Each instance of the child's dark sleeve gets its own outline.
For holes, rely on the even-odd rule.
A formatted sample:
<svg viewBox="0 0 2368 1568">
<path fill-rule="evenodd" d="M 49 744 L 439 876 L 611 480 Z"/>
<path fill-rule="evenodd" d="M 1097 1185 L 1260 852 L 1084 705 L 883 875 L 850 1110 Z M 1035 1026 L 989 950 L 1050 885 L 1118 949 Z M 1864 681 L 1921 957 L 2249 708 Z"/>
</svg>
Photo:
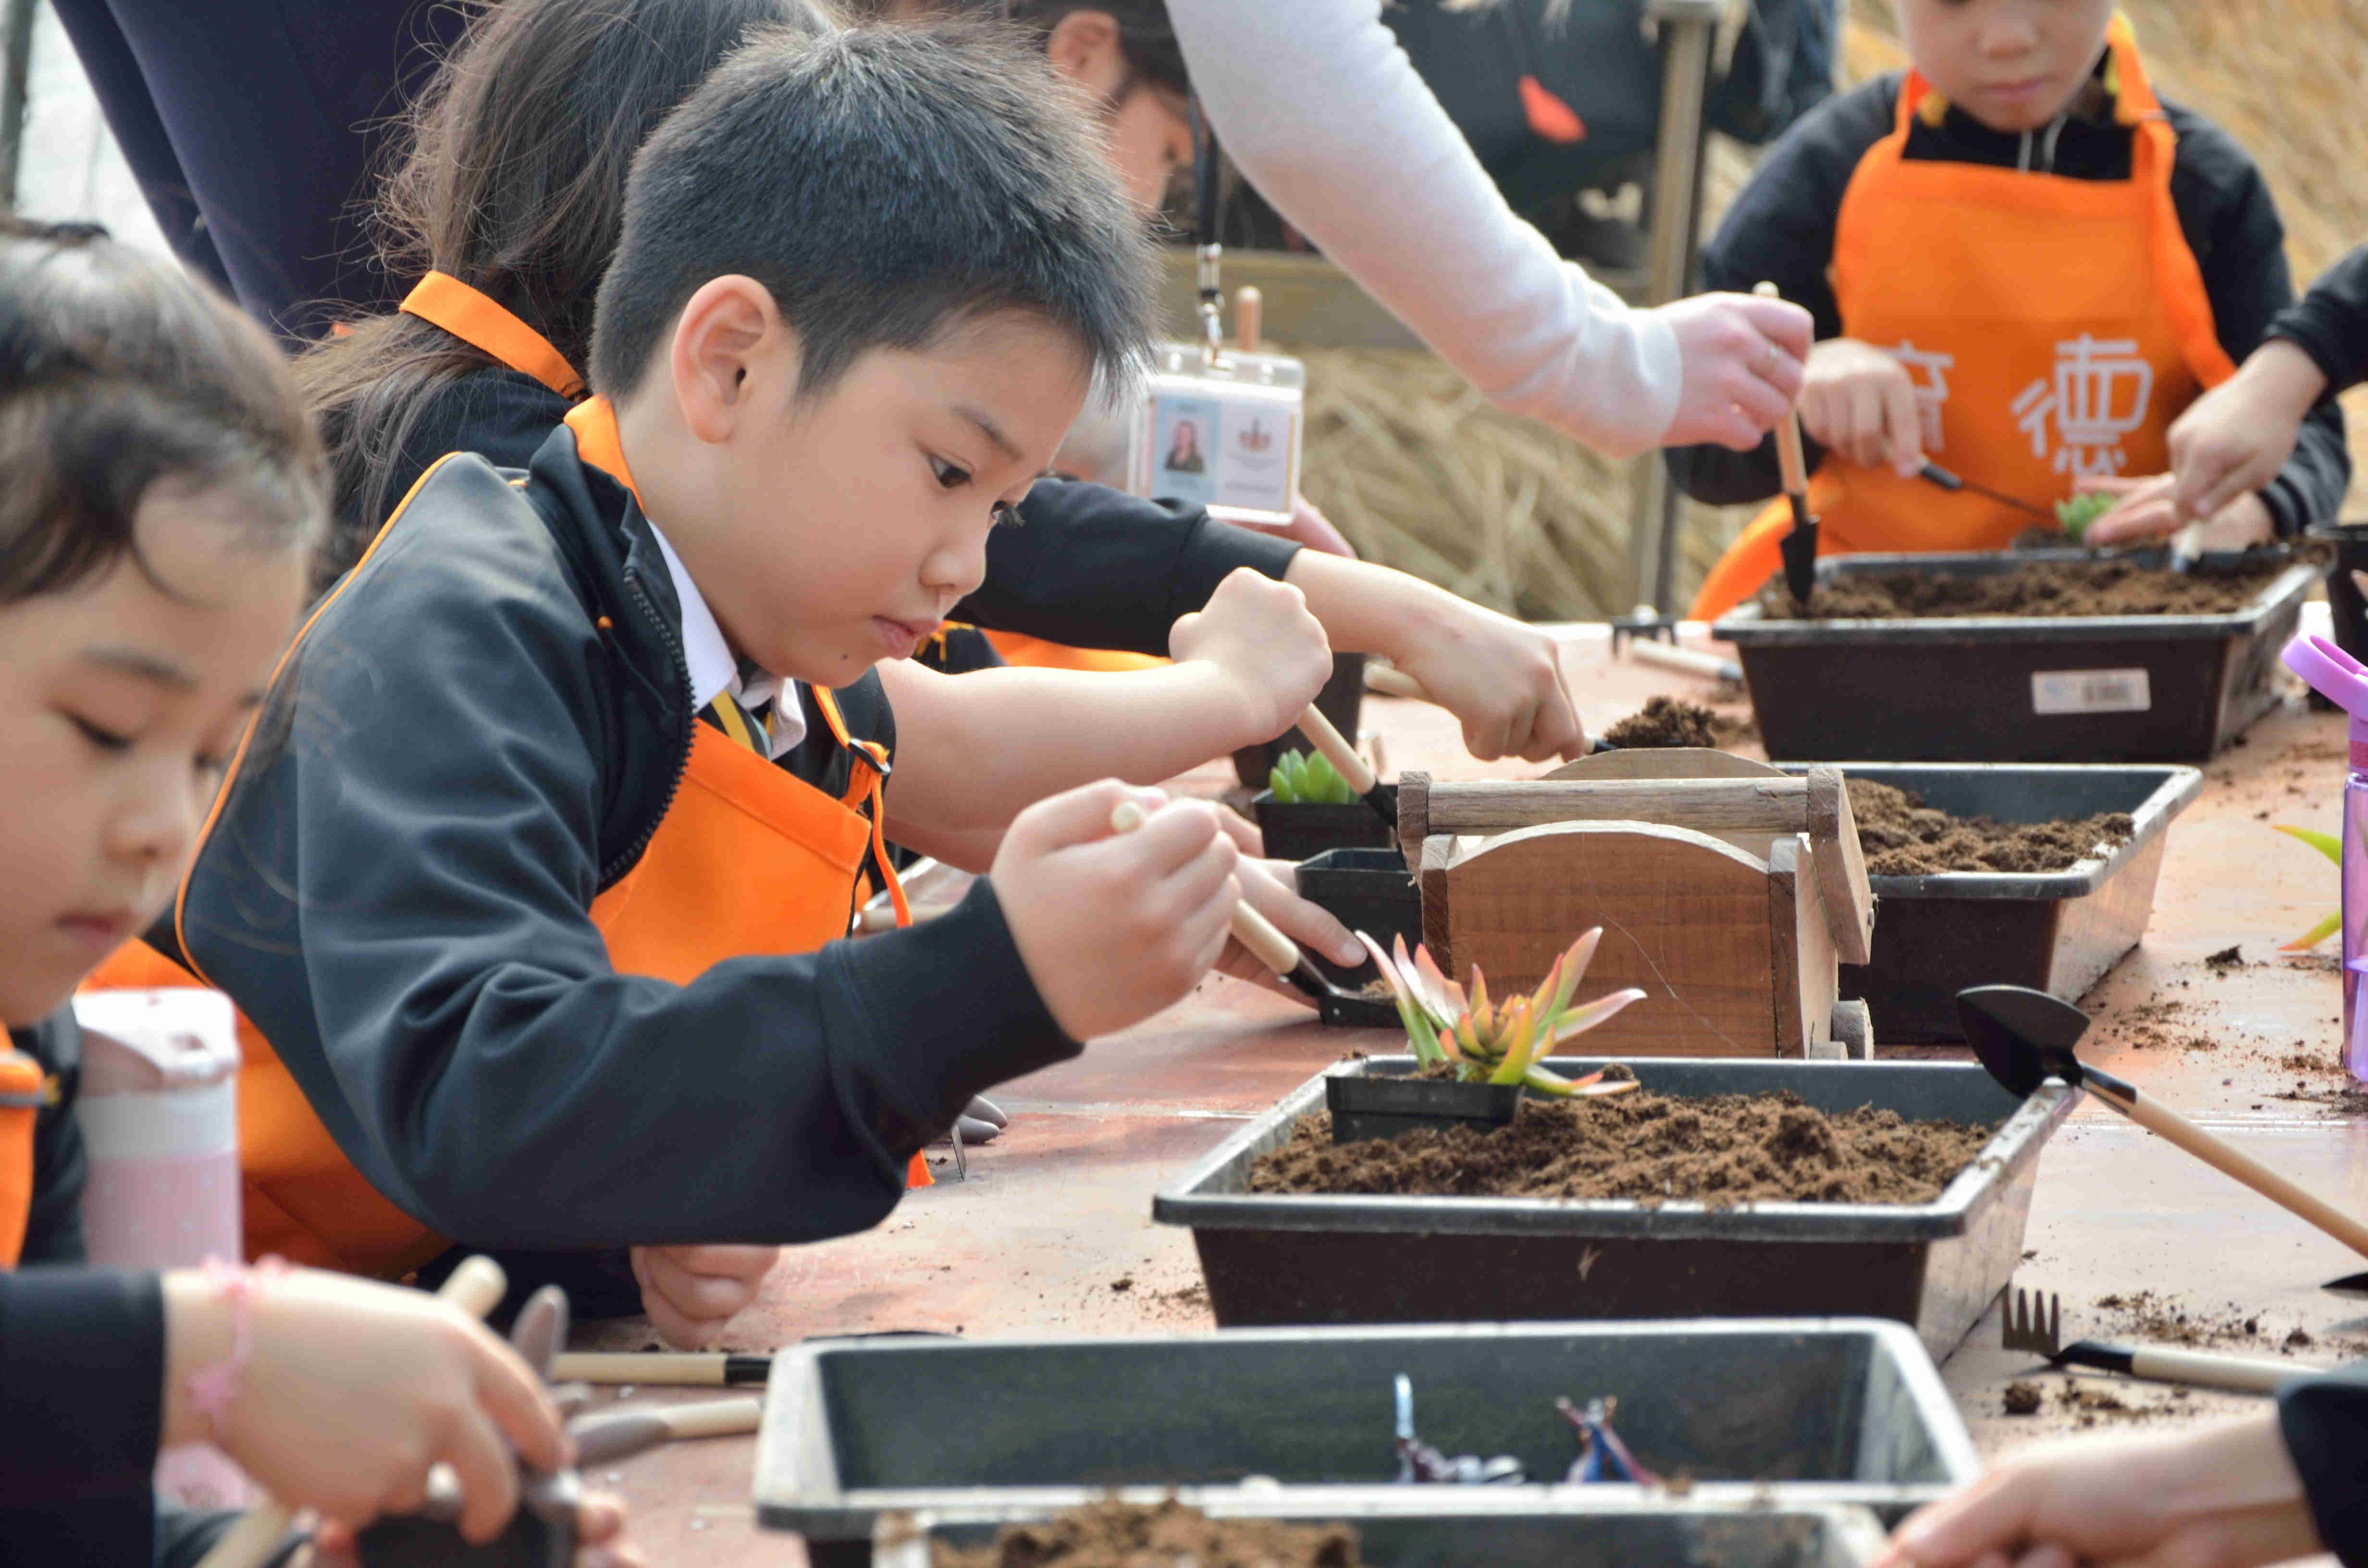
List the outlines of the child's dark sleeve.
<svg viewBox="0 0 2368 1568">
<path fill-rule="evenodd" d="M 1866 151 L 1890 131 L 1898 85 L 1896 75 L 1884 75 L 1816 108 L 1781 139 L 1754 171 L 1701 256 L 1701 286 L 1707 290 L 1748 292 L 1762 279 L 1776 284 L 1781 296 L 1810 311 L 1816 340 L 1839 336 L 1842 324 L 1828 278 L 1841 199 Z M 1780 491 L 1781 480 L 1772 435 L 1753 450 L 1740 453 L 1714 444 L 1670 448 L 1665 456 L 1672 480 L 1685 494 L 1709 505 L 1736 505 L 1765 499 Z M 1804 453 L 1813 471 L 1820 450 L 1808 442 Z"/>
<path fill-rule="evenodd" d="M 2220 347 L 2239 364 L 2270 335 L 2273 323 L 2294 303 L 2294 290 L 2283 250 L 2284 231 L 2268 186 L 2251 159 L 2226 131 L 2172 105 L 2168 111 L 2179 138 L 2171 194 L 2186 238 L 2199 263 Z M 2328 399 L 2304 421 L 2294 450 L 2277 476 L 2260 492 L 2281 536 L 2292 536 L 2311 523 L 2337 517 L 2351 471 L 2341 411 Z"/>
<path fill-rule="evenodd" d="M 2281 1427 L 2324 1545 L 2349 1568 L 2368 1568 L 2368 1365 L 2356 1364 L 2286 1385 L 2276 1396 Z"/>
<path fill-rule="evenodd" d="M 81 1060 L 79 1034 L 69 1005 L 29 1030 L 16 1031 L 13 1037 L 18 1048 L 34 1056 L 57 1081 L 60 1092 L 57 1103 L 40 1109 L 35 1133 L 33 1195 L 21 1256 L 25 1264 L 78 1264 L 86 1257 L 79 1209 L 87 1174 L 87 1157 L 76 1111 Z"/>
<path fill-rule="evenodd" d="M 2328 380 L 2330 397 L 2368 379 L 2368 245 L 2362 245 L 2338 260 L 2325 271 L 2300 301 L 2278 313 L 2269 327 L 2268 336 L 2291 341 L 2308 354 Z"/>
<path fill-rule="evenodd" d="M 999 527 L 989 536 L 987 581 L 951 612 L 951 619 L 1070 644 L 1166 656 L 1173 620 L 1202 608 L 1221 580 L 1242 566 L 1280 580 L 1300 547 L 1294 542 L 1216 521 L 1201 507 L 1144 500 L 1099 484 L 1050 478 L 1039 482 L 1019 506 L 1019 523 Z"/>
<path fill-rule="evenodd" d="M 0 1276 L 0 1509 L 51 1509 L 75 1503 L 120 1498 L 137 1506 L 144 1520 L 160 1430 L 165 1335 L 162 1294 L 155 1276 L 35 1266 Z"/>
</svg>

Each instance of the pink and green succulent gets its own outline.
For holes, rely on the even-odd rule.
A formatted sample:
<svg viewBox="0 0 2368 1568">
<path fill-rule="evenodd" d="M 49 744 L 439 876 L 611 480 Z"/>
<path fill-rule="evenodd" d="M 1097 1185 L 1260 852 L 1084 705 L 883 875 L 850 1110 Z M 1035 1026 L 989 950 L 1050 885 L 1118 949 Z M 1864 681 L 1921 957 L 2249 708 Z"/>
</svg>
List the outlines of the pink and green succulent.
<svg viewBox="0 0 2368 1568">
<path fill-rule="evenodd" d="M 1588 931 L 1558 957 L 1535 993 L 1492 1004 L 1480 971 L 1474 968 L 1470 995 L 1442 973 L 1425 948 L 1417 944 L 1410 958 L 1402 934 L 1388 953 L 1372 937 L 1358 932 L 1391 990 L 1415 1056 L 1425 1068 L 1452 1063 L 1458 1081 L 1521 1085 L 1553 1096 L 1615 1094 L 1636 1087 L 1633 1078 L 1605 1082 L 1601 1071 L 1578 1080 L 1563 1078 L 1538 1064 L 1556 1049 L 1609 1019 L 1647 994 L 1632 986 L 1576 1006 L 1571 999 L 1602 937 L 1600 927 Z"/>
</svg>

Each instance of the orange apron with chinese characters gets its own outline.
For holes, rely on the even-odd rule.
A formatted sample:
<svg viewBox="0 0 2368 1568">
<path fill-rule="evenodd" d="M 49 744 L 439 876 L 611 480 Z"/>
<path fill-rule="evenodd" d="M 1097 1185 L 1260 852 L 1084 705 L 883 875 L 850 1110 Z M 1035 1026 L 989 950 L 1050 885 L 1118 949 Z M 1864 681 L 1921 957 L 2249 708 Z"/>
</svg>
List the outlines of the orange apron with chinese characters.
<svg viewBox="0 0 2368 1568">
<path fill-rule="evenodd" d="M 1918 385 L 1926 456 L 1974 482 L 2038 502 L 2071 495 L 2075 479 L 2095 473 L 2141 477 L 2168 470 L 2168 426 L 2195 397 L 2236 369 L 2217 339 L 2199 267 L 2184 237 L 2169 191 L 2177 138 L 2146 81 L 2127 20 L 2117 15 L 2109 28 L 2106 85 L 2133 142 L 2130 178 L 2101 182 L 1903 155 L 1915 117 L 1937 118 L 1943 101 L 1913 72 L 1902 83 L 1894 131 L 1862 157 L 1839 207 L 1831 278 L 1844 335 L 1897 354 Z M 1969 492 L 1952 494 L 1920 479 L 1855 466 L 1828 451 L 1810 481 L 1809 507 L 1821 520 L 1819 552 L 1972 551 L 2006 547 L 2037 519 Z M 1690 613 L 1711 620 L 1751 595 L 1782 565 L 1778 544 L 1792 525 L 1782 497 L 1753 520 L 1712 571 Z"/>
<path fill-rule="evenodd" d="M 816 687 L 817 705 L 837 741 L 854 754 L 847 792 L 836 798 L 792 776 L 758 752 L 735 710 L 720 714 L 732 734 L 695 722 L 689 760 L 674 801 L 634 869 L 596 898 L 589 911 L 616 970 L 684 984 L 730 957 L 809 952 L 848 933 L 858 880 L 882 846 L 881 791 L 888 759 L 877 742 L 854 742 L 829 691 Z M 399 1276 L 428 1261 L 450 1245 L 388 1200 L 347 1161 L 268 1043 L 242 1015 L 239 1106 L 246 1251 L 279 1254 L 295 1262 L 384 1277 Z M 581 459 L 631 487 L 609 405 L 597 398 L 570 411 Z M 89 982 L 91 987 L 188 985 L 189 974 L 148 947 L 134 943 L 114 956 Z M 932 1185 L 924 1156 L 915 1154 L 907 1170 L 909 1187 Z M 888 883 L 900 926 L 911 918 L 902 890 Z M 470 290 L 484 312 L 500 309 Z M 358 572 L 338 584 L 332 600 L 353 582 Z M 399 506 L 379 538 L 400 523 Z"/>
</svg>

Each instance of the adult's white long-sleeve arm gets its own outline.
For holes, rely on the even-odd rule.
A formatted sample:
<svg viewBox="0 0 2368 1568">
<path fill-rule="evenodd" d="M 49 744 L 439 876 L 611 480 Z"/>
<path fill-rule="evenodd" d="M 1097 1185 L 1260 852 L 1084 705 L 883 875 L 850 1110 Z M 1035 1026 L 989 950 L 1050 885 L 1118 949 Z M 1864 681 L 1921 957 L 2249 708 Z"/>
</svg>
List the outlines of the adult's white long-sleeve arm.
<svg viewBox="0 0 2368 1568">
<path fill-rule="evenodd" d="M 1514 214 L 1381 17 L 1380 0 L 1167 0 L 1196 91 L 1226 152 L 1268 201 L 1497 405 L 1546 423 L 1611 456 L 1630 456 L 1661 443 L 1679 407 L 1682 374 L 1678 340 L 1657 314 L 1632 310 Z"/>
</svg>

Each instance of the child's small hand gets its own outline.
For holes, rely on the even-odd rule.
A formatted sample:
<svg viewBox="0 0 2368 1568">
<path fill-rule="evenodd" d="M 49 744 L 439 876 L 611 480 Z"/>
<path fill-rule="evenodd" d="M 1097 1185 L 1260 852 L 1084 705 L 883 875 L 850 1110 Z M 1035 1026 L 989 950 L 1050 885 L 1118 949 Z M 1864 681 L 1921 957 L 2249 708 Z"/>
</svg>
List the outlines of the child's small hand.
<svg viewBox="0 0 2368 1568">
<path fill-rule="evenodd" d="M 1913 381 L 1905 367 L 1889 352 L 1855 339 L 1839 338 L 1818 342 L 1809 354 L 1798 407 L 1805 432 L 1822 446 L 1863 468 L 1889 467 L 1903 477 L 1914 476 L 1923 465 L 1921 420 Z"/>
<path fill-rule="evenodd" d="M 1565 686 L 1554 640 L 1536 629 L 1484 608 L 1443 596 L 1447 608 L 1392 649 L 1393 664 L 1418 683 L 1429 699 L 1457 716 L 1470 755 L 1484 761 L 1514 755 L 1534 763 L 1585 755 L 1588 741 Z"/>
<path fill-rule="evenodd" d="M 2291 342 L 2280 339 L 2267 342 L 2248 357 L 2236 376 L 2203 394 L 2180 415 L 2169 430 L 2169 460 L 2176 483 L 2170 500 L 2179 523 L 2217 515 L 2272 481 L 2292 453 L 2302 423 L 2326 389 L 2326 378 L 2308 355 Z"/>
<path fill-rule="evenodd" d="M 2088 476 L 2075 485 L 2078 492 L 2113 494 L 2121 497 L 2112 507 L 2091 521 L 2082 537 L 2086 544 L 2099 548 L 2167 537 L 2184 526 L 2175 508 L 2175 474 L 2163 474 L 2146 477 Z M 2209 518 L 2201 533 L 2200 548 L 2210 551 L 2237 551 L 2265 543 L 2275 536 L 2274 519 L 2258 493 L 2246 492 Z"/>
<path fill-rule="evenodd" d="M 1288 730 L 1332 674 L 1332 654 L 1323 627 L 1309 611 L 1300 589 L 1241 567 L 1224 579 L 1201 610 L 1180 618 L 1170 630 L 1170 654 L 1178 662 L 1205 662 L 1226 673 L 1245 703 L 1245 737 L 1268 740 Z"/>
<path fill-rule="evenodd" d="M 1330 913 L 1296 894 L 1296 866 L 1290 862 L 1246 859 L 1238 863 L 1235 871 L 1243 899 L 1299 946 L 1347 967 L 1364 963 L 1368 956 L 1350 930 Z M 1238 941 L 1229 941 L 1215 966 L 1220 972 L 1262 984 L 1305 1006 L 1310 999 L 1284 981 Z"/>
<path fill-rule="evenodd" d="M 536 1469 L 556 1469 L 565 1459 L 560 1420 L 536 1378 L 514 1351 L 459 1308 L 425 1293 L 311 1269 L 252 1278 L 245 1312 L 252 1335 L 246 1363 L 227 1378 L 228 1395 L 210 1418 L 191 1392 L 191 1375 L 233 1364 L 238 1312 L 224 1287 L 192 1270 L 165 1276 L 166 1366 L 164 1441 L 211 1438 L 281 1503 L 358 1527 L 383 1513 L 416 1510 L 425 1499 L 430 1467 L 450 1463 L 463 1490 L 461 1533 L 472 1543 L 489 1540 L 503 1528 L 517 1503 L 518 1458 Z"/>
<path fill-rule="evenodd" d="M 729 1321 L 752 1301 L 781 1250 L 775 1246 L 707 1244 L 631 1249 L 631 1262 L 647 1315 L 664 1340 L 679 1348 L 700 1348 L 709 1344 Z"/>
<path fill-rule="evenodd" d="M 990 876 L 1019 953 L 1053 1017 L 1068 1035 L 1080 1040 L 1126 1027 L 1181 998 L 1212 967 L 1224 947 L 1239 891 L 1234 876 L 1239 851 L 1219 824 L 1217 808 L 1204 801 L 1168 801 L 1159 792 L 1109 780 L 1057 794 L 1019 813 L 1004 838 Z M 1110 814 L 1124 801 L 1134 801 L 1152 814 L 1136 832 L 1113 833 Z"/>
</svg>

